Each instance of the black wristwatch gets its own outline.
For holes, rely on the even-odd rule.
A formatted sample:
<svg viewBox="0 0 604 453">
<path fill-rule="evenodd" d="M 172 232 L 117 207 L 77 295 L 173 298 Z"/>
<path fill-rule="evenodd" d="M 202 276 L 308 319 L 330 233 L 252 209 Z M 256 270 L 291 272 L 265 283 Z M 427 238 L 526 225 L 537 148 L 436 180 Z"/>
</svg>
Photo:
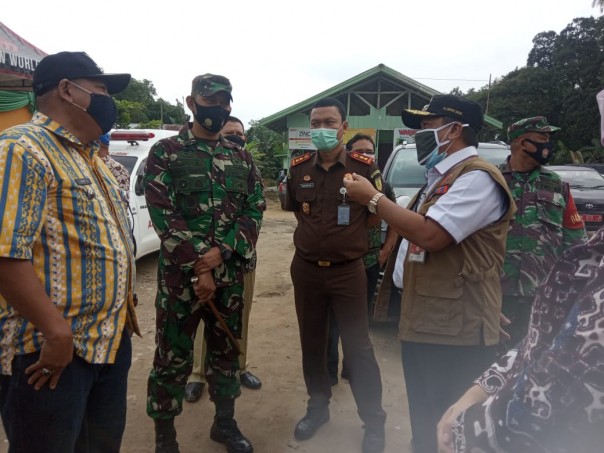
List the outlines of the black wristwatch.
<svg viewBox="0 0 604 453">
<path fill-rule="evenodd" d="M 218 248 L 219 247 L 221 255 L 223 261 L 225 261 L 229 260 L 232 256 L 232 251 L 228 248 L 222 244 L 219 244 Z"/>
</svg>

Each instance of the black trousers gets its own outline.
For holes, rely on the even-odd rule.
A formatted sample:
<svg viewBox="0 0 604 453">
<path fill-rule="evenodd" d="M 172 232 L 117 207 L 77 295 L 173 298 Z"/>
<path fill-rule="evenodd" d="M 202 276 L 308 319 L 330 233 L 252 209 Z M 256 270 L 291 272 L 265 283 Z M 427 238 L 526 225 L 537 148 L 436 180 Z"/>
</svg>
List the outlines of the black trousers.
<svg viewBox="0 0 604 453">
<path fill-rule="evenodd" d="M 436 425 L 446 410 L 469 388 L 473 385 L 473 381 L 495 361 L 496 353 L 496 346 L 455 346 L 408 342 L 402 341 L 402 360 L 408 398 L 414 453 L 437 453 Z"/>
<path fill-rule="evenodd" d="M 328 405 L 331 397 L 331 387 L 327 369 L 327 341 L 330 310 L 334 315 L 341 335 L 344 358 L 349 374 L 349 381 L 361 419 L 369 426 L 384 425 L 386 415 L 382 408 L 382 388 L 380 372 L 369 336 L 368 327 L 365 271 L 362 259 L 330 267 L 322 267 L 302 259 L 296 255 L 293 259 L 291 267 L 291 275 L 294 286 L 296 310 L 299 324 L 302 352 L 303 370 L 307 391 L 310 397 L 308 404 L 315 407 Z"/>
</svg>

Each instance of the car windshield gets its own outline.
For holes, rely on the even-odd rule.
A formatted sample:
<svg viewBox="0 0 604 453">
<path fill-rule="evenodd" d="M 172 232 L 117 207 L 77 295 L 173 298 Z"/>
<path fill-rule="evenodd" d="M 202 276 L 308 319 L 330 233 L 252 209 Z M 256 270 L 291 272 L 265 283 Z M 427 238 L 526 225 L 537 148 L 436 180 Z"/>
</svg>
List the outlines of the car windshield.
<svg viewBox="0 0 604 453">
<path fill-rule="evenodd" d="M 131 175 L 137 160 L 137 157 L 133 156 L 123 156 L 111 155 L 112 158 L 116 161 L 122 164 L 128 171 Z"/>
<path fill-rule="evenodd" d="M 591 189 L 596 188 L 604 188 L 604 179 L 596 170 L 576 169 L 553 169 L 563 180 L 569 183 L 572 188 L 578 188 L 583 189 L 587 188 Z"/>
<path fill-rule="evenodd" d="M 412 145 L 398 150 L 386 174 L 386 181 L 393 189 L 397 197 L 403 195 L 414 196 L 417 192 L 425 183 L 425 167 L 420 165 L 417 161 L 417 154 L 415 145 Z M 504 162 L 510 152 L 506 147 L 486 144 L 478 148 L 478 155 L 494 165 L 498 165 Z"/>
</svg>

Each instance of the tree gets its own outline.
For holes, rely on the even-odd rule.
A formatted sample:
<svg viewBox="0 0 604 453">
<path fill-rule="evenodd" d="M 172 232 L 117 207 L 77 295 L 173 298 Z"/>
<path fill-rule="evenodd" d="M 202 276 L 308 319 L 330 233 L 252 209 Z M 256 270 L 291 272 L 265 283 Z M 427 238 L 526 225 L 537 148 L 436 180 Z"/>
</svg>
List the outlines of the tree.
<svg viewBox="0 0 604 453">
<path fill-rule="evenodd" d="M 546 69 L 551 69 L 552 61 L 557 34 L 553 31 L 551 31 L 538 33 L 533 40 L 533 47 L 528 56 L 527 66 L 534 67 L 540 67 Z"/>
<path fill-rule="evenodd" d="M 118 109 L 118 127 L 123 128 L 127 128 L 133 123 L 137 124 L 141 127 L 151 128 L 155 128 L 159 127 L 163 124 L 183 124 L 187 119 L 182 103 L 176 100 L 176 105 L 171 104 L 167 101 L 161 98 L 156 100 L 157 92 L 152 82 L 146 79 L 140 81 L 133 78 L 126 89 L 120 93 L 116 94 L 115 98 Z"/>
<path fill-rule="evenodd" d="M 595 98 L 596 94 L 604 87 L 604 17 L 596 18 L 576 18 L 558 34 L 550 31 L 539 33 L 533 40 L 533 47 L 527 59 L 527 66 L 513 71 L 493 83 L 490 91 L 489 114 L 503 122 L 504 130 L 513 122 L 525 117 L 541 115 L 546 116 L 552 124 L 562 127 L 556 138 L 570 150 L 585 153 L 592 159 L 604 160 L 601 148 L 594 147 L 592 139 L 599 136 L 599 114 Z M 481 103 L 485 108 L 487 93 L 487 86 L 479 90 L 468 92 L 467 96 Z M 503 138 L 488 132 L 482 132 L 481 139 Z M 560 152 L 568 156 L 572 154 Z"/>
<path fill-rule="evenodd" d="M 252 120 L 250 128 L 247 133 L 247 144 L 246 149 L 251 152 L 258 167 L 264 178 L 275 179 L 282 167 L 282 157 L 285 153 L 285 147 L 284 145 L 285 139 L 284 135 L 271 130 L 259 124 L 259 122 Z"/>
</svg>

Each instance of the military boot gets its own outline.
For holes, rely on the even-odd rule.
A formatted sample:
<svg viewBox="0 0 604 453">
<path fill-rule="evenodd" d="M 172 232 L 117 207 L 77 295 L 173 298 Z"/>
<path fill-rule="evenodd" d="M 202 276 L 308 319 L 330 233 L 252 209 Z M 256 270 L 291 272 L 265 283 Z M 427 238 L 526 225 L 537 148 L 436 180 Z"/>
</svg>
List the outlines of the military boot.
<svg viewBox="0 0 604 453">
<path fill-rule="evenodd" d="M 249 440 L 241 433 L 234 418 L 234 400 L 215 402 L 216 408 L 216 413 L 210 434 L 210 438 L 215 441 L 221 443 L 227 447 L 228 453 L 253 453 L 253 447 Z"/>
<path fill-rule="evenodd" d="M 174 425 L 174 417 L 169 419 L 158 419 L 154 420 L 155 424 L 155 453 L 180 453 L 176 439 L 176 431 Z"/>
</svg>

